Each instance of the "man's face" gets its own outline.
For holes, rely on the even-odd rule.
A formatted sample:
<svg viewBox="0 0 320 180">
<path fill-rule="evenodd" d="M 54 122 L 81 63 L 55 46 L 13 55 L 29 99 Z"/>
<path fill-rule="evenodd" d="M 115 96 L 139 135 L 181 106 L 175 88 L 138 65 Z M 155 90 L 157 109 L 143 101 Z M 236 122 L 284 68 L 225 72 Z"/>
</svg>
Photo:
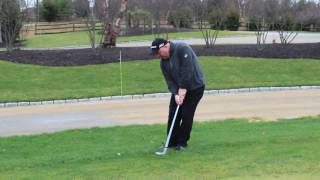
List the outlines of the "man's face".
<svg viewBox="0 0 320 180">
<path fill-rule="evenodd" d="M 159 49 L 157 54 L 156 55 L 157 57 L 163 59 L 163 60 L 168 59 L 169 59 L 169 53 L 170 47 L 170 43 L 167 43 L 167 44 Z"/>
</svg>

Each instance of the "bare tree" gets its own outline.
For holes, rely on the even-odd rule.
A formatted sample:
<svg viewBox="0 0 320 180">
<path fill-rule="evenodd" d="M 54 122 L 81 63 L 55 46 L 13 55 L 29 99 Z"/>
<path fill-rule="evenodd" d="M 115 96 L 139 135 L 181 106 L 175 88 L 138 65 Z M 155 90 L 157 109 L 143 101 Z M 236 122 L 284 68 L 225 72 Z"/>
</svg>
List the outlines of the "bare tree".
<svg viewBox="0 0 320 180">
<path fill-rule="evenodd" d="M 248 3 L 248 13 L 247 15 L 251 24 L 255 30 L 256 39 L 257 45 L 257 49 L 259 50 L 263 50 L 264 48 L 264 46 L 263 45 L 267 42 L 266 41 L 268 34 L 270 25 L 267 20 L 267 12 L 266 7 L 265 0 L 249 0 Z M 271 1 L 273 0 L 269 0 Z"/>
<path fill-rule="evenodd" d="M 15 41 L 19 34 L 21 28 L 22 22 L 22 17 L 20 9 L 20 5 L 18 0 L 2 0 L 1 6 L 0 19 L 0 23 L 2 27 L 2 35 L 4 43 L 8 52 L 10 52 L 14 49 L 14 45 Z"/>
<path fill-rule="evenodd" d="M 3 42 L 2 37 L 2 33 L 1 22 L 0 24 L 0 46 Z M 1 10 L 1 9 L 0 8 L 0 10 Z"/>
<path fill-rule="evenodd" d="M 200 28 L 200 24 L 203 24 L 200 22 L 204 19 L 202 17 L 202 12 L 203 10 L 201 9 L 202 5 L 202 2 L 199 0 L 195 1 L 191 1 L 191 4 L 190 2 L 193 12 L 194 10 L 194 18 L 195 22 L 199 23 L 198 24 L 198 28 Z"/>
<path fill-rule="evenodd" d="M 32 25 L 32 14 L 31 10 L 33 10 L 30 8 L 33 0 L 20 0 L 21 19 L 21 29 L 20 34 L 19 36 L 20 40 L 24 40 L 25 36 L 30 32 Z"/>
<path fill-rule="evenodd" d="M 262 46 L 260 46 L 266 44 L 266 41 L 269 31 L 268 23 L 267 25 L 263 19 L 262 22 L 259 22 L 255 23 L 256 29 L 255 33 L 258 47 L 258 49 L 261 49 L 262 51 L 263 47 Z"/>
<path fill-rule="evenodd" d="M 83 0 L 77 0 L 80 2 L 77 6 L 77 11 L 82 15 L 86 16 L 86 23 L 88 34 L 92 49 L 96 49 L 96 41 L 98 30 L 96 27 L 98 20 L 101 20 L 103 25 L 103 31 L 101 35 L 101 41 L 102 47 L 112 47 L 116 45 L 116 39 L 119 34 L 121 30 L 121 25 L 120 23 L 124 16 L 127 6 L 128 0 L 122 0 L 120 6 L 120 10 L 115 12 L 115 5 L 117 5 L 117 1 L 107 0 L 90 0 L 84 3 Z M 102 43 L 102 38 L 104 39 Z"/>
<path fill-rule="evenodd" d="M 175 0 L 168 0 L 168 4 L 167 8 L 168 6 L 166 14 L 166 20 L 168 20 L 171 12 L 172 10 L 172 8 L 175 2 Z M 182 5 L 178 4 L 175 4 L 175 7 L 179 7 Z"/>
<path fill-rule="evenodd" d="M 77 0 L 72 3 L 74 3 L 73 6 L 74 11 L 77 16 L 80 17 L 84 18 L 84 20 L 86 27 L 87 32 L 89 40 L 92 50 L 95 50 L 96 46 L 96 37 L 97 31 L 96 24 L 97 24 L 95 8 L 94 9 L 95 1 L 96 0 Z"/>
<path fill-rule="evenodd" d="M 219 29 L 213 30 L 206 28 L 202 28 L 199 30 L 201 30 L 203 37 L 205 41 L 207 49 L 208 48 L 213 48 L 215 44 L 219 33 Z"/>
<path fill-rule="evenodd" d="M 223 9 L 227 8 L 226 7 L 226 3 L 222 0 L 211 1 L 209 0 L 200 0 L 201 4 L 201 7 L 200 5 L 202 11 L 200 15 L 200 21 L 199 28 L 202 33 L 207 48 L 213 48 L 216 42 L 219 32 L 223 26 L 222 23 L 224 15 Z M 209 22 L 209 15 L 212 19 L 210 25 Z M 209 9 L 211 10 L 211 15 L 209 10 Z"/>
<path fill-rule="evenodd" d="M 168 4 L 166 10 L 167 10 L 165 19 L 168 21 L 170 17 L 173 21 L 174 26 L 175 25 L 177 31 L 180 31 L 181 17 L 181 15 L 187 16 L 190 15 L 189 11 L 187 11 L 191 8 L 187 9 L 185 6 L 186 3 L 188 3 L 184 0 L 168 0 Z"/>
<path fill-rule="evenodd" d="M 115 46 L 116 41 L 117 33 L 112 23 L 115 12 L 114 10 L 114 6 L 110 6 L 110 4 L 112 0 L 85 0 L 87 2 L 83 2 L 84 0 L 77 0 L 79 4 L 77 6 L 77 12 L 85 16 L 85 21 L 87 29 L 89 39 L 91 46 L 93 50 L 96 48 L 96 42 L 99 41 L 103 48 L 104 47 L 108 47 Z M 102 30 L 97 28 L 99 21 L 102 22 L 102 26 L 103 28 Z M 117 23 L 121 23 L 119 22 L 114 22 Z M 97 37 L 101 39 L 97 39 L 97 38 Z"/>
<path fill-rule="evenodd" d="M 247 22 L 246 16 L 246 12 L 247 8 L 248 0 L 237 0 L 238 7 L 239 11 L 239 29 L 237 30 L 247 30 L 246 25 L 246 20 Z"/>
<path fill-rule="evenodd" d="M 84 14 L 88 14 L 88 15 L 85 21 L 86 21 L 86 26 L 88 31 L 87 31 L 89 39 L 91 46 L 91 47 L 94 51 L 96 47 L 96 32 L 97 34 L 96 27 L 96 20 L 95 16 L 94 9 L 95 0 L 89 0 L 89 3 L 83 3 L 83 5 L 82 12 L 83 10 Z"/>
<path fill-rule="evenodd" d="M 300 32 L 295 31 L 294 15 L 293 10 L 293 5 L 291 0 L 283 0 L 281 1 L 280 2 L 280 12 L 277 20 L 276 27 L 277 31 L 278 29 L 279 37 L 282 45 L 283 44 L 289 44 L 296 38 L 299 33 Z"/>
<path fill-rule="evenodd" d="M 237 0 L 238 4 L 239 11 L 239 15 L 240 19 L 244 20 L 243 19 L 245 18 L 246 10 L 246 6 L 248 2 L 248 0 Z"/>
<path fill-rule="evenodd" d="M 295 31 L 291 30 L 286 30 L 289 29 L 293 29 L 289 26 L 281 24 L 280 26 L 279 24 L 279 31 L 278 29 L 279 36 L 281 43 L 282 44 L 287 45 L 285 44 L 290 44 L 297 36 L 299 33 Z"/>
<path fill-rule="evenodd" d="M 102 47 L 106 48 L 107 47 L 112 47 L 116 46 L 116 41 L 117 37 L 120 33 L 121 29 L 121 21 L 123 20 L 125 13 L 127 9 L 128 0 L 121 0 L 120 8 L 114 22 L 110 17 L 109 11 L 110 7 L 110 0 L 104 0 L 103 3 L 103 7 L 104 11 L 103 12 L 105 25 L 104 26 L 104 41 L 102 45 Z"/>
<path fill-rule="evenodd" d="M 0 13 L 0 46 L 3 42 L 2 37 L 2 14 Z M 3 1 L 0 1 L 0 11 L 1 13 L 2 11 L 2 7 Z"/>
<path fill-rule="evenodd" d="M 170 5 L 165 5 L 172 3 L 172 0 L 167 1 L 159 0 L 151 0 L 151 8 L 153 16 L 152 23 L 152 33 L 154 36 L 154 38 L 163 38 L 168 39 L 168 33 L 166 28 L 164 34 L 161 28 L 162 23 L 161 20 L 163 19 L 167 19 L 170 13 L 170 10 L 168 10 L 168 6 Z"/>
<path fill-rule="evenodd" d="M 90 12 L 89 5 L 89 1 L 91 0 L 87 1 L 89 0 L 74 0 L 72 4 L 74 13 L 76 17 L 85 18 L 86 18 L 91 15 Z"/>
<path fill-rule="evenodd" d="M 319 7 L 320 1 L 318 3 L 310 1 L 311 2 L 304 1 L 300 1 L 296 3 L 295 2 L 295 6 L 294 10 L 295 14 L 294 15 L 295 19 L 295 23 L 299 24 L 300 26 L 300 30 L 306 30 L 315 31 L 318 29 L 316 28 L 320 23 L 320 5 Z"/>
</svg>

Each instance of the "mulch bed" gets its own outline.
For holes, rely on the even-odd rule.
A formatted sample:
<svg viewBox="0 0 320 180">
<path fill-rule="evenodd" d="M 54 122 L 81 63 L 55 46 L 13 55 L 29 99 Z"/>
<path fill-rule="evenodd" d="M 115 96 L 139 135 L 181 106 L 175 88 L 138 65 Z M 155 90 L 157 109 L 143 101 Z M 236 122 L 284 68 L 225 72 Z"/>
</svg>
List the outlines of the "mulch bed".
<svg viewBox="0 0 320 180">
<path fill-rule="evenodd" d="M 148 47 L 128 47 L 126 48 L 115 48 L 103 49 L 99 48 L 94 51 L 91 49 L 56 50 L 17 50 L 10 53 L 0 52 L 0 59 L 23 64 L 33 64 L 47 66 L 74 66 L 96 64 L 105 64 L 119 61 L 119 51 L 122 51 L 122 61 L 139 60 L 148 60 L 156 58 L 150 55 L 150 51 Z M 287 45 L 275 44 L 269 44 L 258 48 L 257 45 L 217 45 L 213 48 L 207 48 L 203 46 L 192 46 L 198 56 L 228 56 L 247 57 L 270 58 L 307 58 L 320 59 L 320 43 L 309 43 L 307 44 L 291 44 Z"/>
</svg>

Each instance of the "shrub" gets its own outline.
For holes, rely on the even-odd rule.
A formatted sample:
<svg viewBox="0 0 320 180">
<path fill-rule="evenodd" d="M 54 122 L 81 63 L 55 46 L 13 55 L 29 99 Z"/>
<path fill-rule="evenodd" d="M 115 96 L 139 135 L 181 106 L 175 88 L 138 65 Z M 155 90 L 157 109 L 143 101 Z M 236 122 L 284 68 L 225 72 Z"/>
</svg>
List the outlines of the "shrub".
<svg viewBox="0 0 320 180">
<path fill-rule="evenodd" d="M 218 9 L 215 11 L 211 11 L 208 16 L 209 25 L 210 24 L 212 29 L 219 29 L 223 30 L 224 29 L 223 20 L 223 14 L 222 10 Z"/>
<path fill-rule="evenodd" d="M 239 24 L 240 26 L 239 19 L 239 14 L 237 12 L 231 11 L 226 15 L 226 16 L 223 22 L 224 26 L 225 24 L 226 29 L 233 31 L 234 31 L 238 30 Z"/>
<path fill-rule="evenodd" d="M 42 18 L 46 21 L 50 22 L 58 20 L 68 19 L 71 15 L 72 14 L 71 7 L 71 0 L 44 0 L 42 1 L 41 14 Z"/>
</svg>

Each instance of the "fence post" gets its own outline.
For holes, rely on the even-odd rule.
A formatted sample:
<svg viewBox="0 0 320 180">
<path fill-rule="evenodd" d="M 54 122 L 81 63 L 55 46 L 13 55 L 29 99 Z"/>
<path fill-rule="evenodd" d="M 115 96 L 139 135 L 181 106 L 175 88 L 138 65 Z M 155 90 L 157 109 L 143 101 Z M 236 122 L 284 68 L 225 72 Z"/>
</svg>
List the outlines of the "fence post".
<svg viewBox="0 0 320 180">
<path fill-rule="evenodd" d="M 75 32 L 75 22 L 73 22 L 73 32 Z"/>
<path fill-rule="evenodd" d="M 1 24 L 0 22 L 0 44 L 3 42 L 2 37 Z"/>
<path fill-rule="evenodd" d="M 35 23 L 35 35 L 37 35 L 37 23 Z"/>
<path fill-rule="evenodd" d="M 143 23 L 143 35 L 145 35 L 145 31 L 146 27 L 145 28 L 146 24 L 146 20 L 144 16 Z"/>
</svg>

